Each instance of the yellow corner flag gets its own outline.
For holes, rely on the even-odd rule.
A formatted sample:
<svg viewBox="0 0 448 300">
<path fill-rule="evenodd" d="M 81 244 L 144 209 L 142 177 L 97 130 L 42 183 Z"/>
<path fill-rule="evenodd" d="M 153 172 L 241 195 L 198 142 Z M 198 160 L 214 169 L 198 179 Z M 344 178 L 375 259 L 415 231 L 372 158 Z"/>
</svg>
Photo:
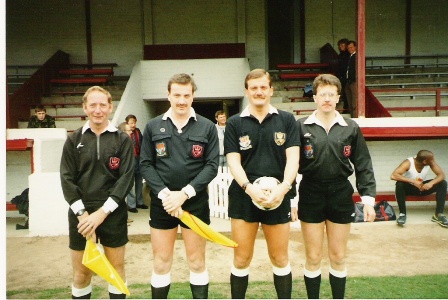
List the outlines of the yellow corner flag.
<svg viewBox="0 0 448 300">
<path fill-rule="evenodd" d="M 119 290 L 126 295 L 130 295 L 129 291 L 122 279 L 114 268 L 110 263 L 100 247 L 91 239 L 88 239 L 86 245 L 82 261 L 82 264 L 91 270 L 111 284 L 115 286 Z"/>
<path fill-rule="evenodd" d="M 214 231 L 211 227 L 195 216 L 184 210 L 180 219 L 182 222 L 195 232 L 201 236 L 211 241 L 225 246 L 234 248 L 239 247 L 237 243 L 218 232 Z"/>
</svg>

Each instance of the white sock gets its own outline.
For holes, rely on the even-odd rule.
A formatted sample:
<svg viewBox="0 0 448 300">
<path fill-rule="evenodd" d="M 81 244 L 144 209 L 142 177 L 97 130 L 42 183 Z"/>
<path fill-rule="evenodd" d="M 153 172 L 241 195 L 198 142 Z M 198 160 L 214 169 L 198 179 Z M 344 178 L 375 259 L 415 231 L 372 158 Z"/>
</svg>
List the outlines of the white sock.
<svg viewBox="0 0 448 300">
<path fill-rule="evenodd" d="M 331 268 L 331 265 L 329 268 L 329 273 L 336 277 L 341 278 L 347 277 L 347 268 L 346 268 L 342 271 L 338 271 Z"/>
<path fill-rule="evenodd" d="M 289 261 L 288 263 L 285 267 L 281 268 L 280 267 L 272 266 L 273 272 L 275 275 L 280 276 L 285 276 L 291 273 L 291 267 Z"/>
<path fill-rule="evenodd" d="M 231 274 L 232 274 L 238 277 L 244 277 L 249 275 L 249 268 L 243 269 L 238 269 L 232 264 L 231 270 Z"/>
<path fill-rule="evenodd" d="M 207 269 L 205 269 L 205 271 L 201 273 L 197 273 L 193 272 L 190 270 L 190 283 L 193 285 L 207 285 L 209 282 L 209 274 Z"/>
<path fill-rule="evenodd" d="M 92 285 L 90 284 L 84 288 L 76 288 L 72 283 L 72 295 L 76 297 L 81 297 L 86 295 L 92 292 Z"/>
<path fill-rule="evenodd" d="M 307 270 L 304 266 L 304 276 L 305 276 L 309 278 L 315 278 L 319 276 L 320 274 L 321 276 L 321 269 L 319 269 L 315 271 L 311 271 Z"/>
<path fill-rule="evenodd" d="M 167 274 L 162 275 L 156 274 L 153 270 L 151 278 L 151 285 L 156 288 L 159 288 L 168 286 L 171 282 L 171 275 L 169 271 Z"/>
<path fill-rule="evenodd" d="M 113 285 L 109 283 L 108 288 L 108 292 L 111 292 L 109 293 L 120 295 L 118 294 L 123 294 L 123 292 L 118 289 Z M 125 286 L 127 286 L 127 280 L 125 283 Z"/>
</svg>

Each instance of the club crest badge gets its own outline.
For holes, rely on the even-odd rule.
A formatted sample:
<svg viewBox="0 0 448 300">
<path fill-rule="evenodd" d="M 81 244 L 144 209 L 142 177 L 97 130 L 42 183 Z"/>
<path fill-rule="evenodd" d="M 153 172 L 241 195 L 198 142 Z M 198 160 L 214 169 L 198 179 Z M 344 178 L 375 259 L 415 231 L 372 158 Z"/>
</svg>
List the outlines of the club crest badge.
<svg viewBox="0 0 448 300">
<path fill-rule="evenodd" d="M 343 151 L 344 157 L 350 157 L 351 155 L 351 145 L 345 145 Z"/>
<path fill-rule="evenodd" d="M 203 156 L 204 149 L 203 146 L 199 145 L 193 145 L 192 148 L 192 152 L 191 152 L 193 157 L 195 158 L 199 158 Z"/>
<path fill-rule="evenodd" d="M 308 141 L 307 141 L 304 146 L 303 149 L 305 157 L 305 158 L 310 159 L 314 158 L 314 152 L 313 145 Z"/>
<path fill-rule="evenodd" d="M 240 150 L 247 150 L 251 148 L 252 148 L 251 141 L 248 135 L 243 136 L 239 137 L 239 140 Z"/>
<path fill-rule="evenodd" d="M 167 149 L 166 151 L 166 146 L 165 142 L 159 142 L 155 145 L 157 156 L 158 157 L 164 157 L 168 156 Z"/>
<path fill-rule="evenodd" d="M 275 132 L 274 135 L 274 139 L 275 143 L 279 146 L 282 146 L 285 142 L 286 138 L 286 134 L 281 132 Z"/>
<path fill-rule="evenodd" d="M 110 157 L 109 164 L 109 169 L 113 170 L 117 170 L 120 166 L 120 158 L 116 157 Z"/>
</svg>

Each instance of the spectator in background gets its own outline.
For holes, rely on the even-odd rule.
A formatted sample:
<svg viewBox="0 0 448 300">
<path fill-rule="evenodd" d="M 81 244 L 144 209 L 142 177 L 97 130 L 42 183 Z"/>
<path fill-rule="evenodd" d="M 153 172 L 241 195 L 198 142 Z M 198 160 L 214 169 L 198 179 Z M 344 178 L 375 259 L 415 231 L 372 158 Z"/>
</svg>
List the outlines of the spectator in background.
<svg viewBox="0 0 448 300">
<path fill-rule="evenodd" d="M 350 56 L 350 54 L 347 49 L 347 45 L 349 41 L 347 38 L 343 38 L 338 41 L 339 54 L 338 55 L 338 63 L 337 72 L 336 76 L 337 76 L 341 83 L 342 87 L 340 98 L 340 103 L 342 100 L 344 109 L 348 109 L 349 107 L 348 108 L 347 98 L 345 93 L 346 79 L 347 81 L 346 75 L 348 63 Z"/>
<path fill-rule="evenodd" d="M 143 183 L 142 182 L 142 177 L 139 164 L 140 158 L 140 151 L 143 137 L 140 129 L 136 127 L 137 119 L 135 115 L 129 114 L 125 119 L 126 123 L 130 126 L 131 132 L 130 136 L 133 143 L 134 149 L 135 164 L 134 167 L 134 186 L 127 197 L 128 201 L 128 206 L 129 212 L 136 213 L 138 212 L 137 208 L 148 209 L 148 206 L 144 204 L 142 192 Z"/>
<path fill-rule="evenodd" d="M 130 125 L 125 122 L 121 122 L 117 128 L 121 131 L 125 133 L 130 137 L 132 132 Z M 128 223 L 132 223 L 133 221 L 132 219 L 128 218 L 127 221 Z M 127 203 L 127 200 L 126 201 Z"/>
<path fill-rule="evenodd" d="M 226 125 L 227 118 L 225 112 L 221 110 L 218 110 L 215 114 L 215 118 L 217 122 L 215 125 L 217 129 L 218 133 L 219 145 L 219 166 L 224 167 L 222 166 L 227 166 L 227 162 L 226 157 L 224 154 L 224 137 Z"/>
<path fill-rule="evenodd" d="M 89 299 L 92 291 L 91 279 L 94 273 L 82 263 L 86 240 L 92 238 L 95 243 L 98 239 L 104 248 L 105 255 L 125 283 L 125 246 L 128 241 L 127 217 L 128 213 L 125 198 L 132 186 L 133 166 L 134 162 L 132 142 L 127 135 L 121 132 L 109 122 L 109 117 L 113 110 L 112 98 L 109 92 L 98 86 L 93 86 L 87 90 L 83 98 L 83 109 L 89 119 L 84 126 L 76 130 L 68 136 L 63 148 L 60 169 L 61 185 L 65 200 L 69 205 L 68 211 L 69 233 L 69 247 L 71 251 L 71 259 L 73 271 L 72 299 Z M 110 298 L 117 299 L 127 297 L 114 286 L 109 284 L 108 289 Z"/>
<path fill-rule="evenodd" d="M 348 107 L 350 111 L 351 117 L 355 118 L 358 116 L 357 107 L 357 85 L 356 80 L 357 82 L 356 67 L 356 47 L 357 45 L 355 41 L 349 41 L 347 45 L 347 49 L 350 55 L 347 66 L 346 75 L 346 82 L 345 91 L 348 103 Z"/>
<path fill-rule="evenodd" d="M 28 124 L 27 128 L 56 128 L 55 121 L 55 119 L 51 116 L 47 114 L 46 113 L 46 108 L 42 105 L 37 105 L 35 108 L 35 115 L 30 118 Z"/>
<path fill-rule="evenodd" d="M 421 196 L 436 193 L 436 208 L 435 213 L 432 217 L 431 221 L 435 222 L 444 227 L 448 227 L 448 222 L 446 218 L 443 214 L 447 192 L 447 185 L 445 173 L 442 169 L 435 161 L 433 153 L 427 150 L 420 150 L 415 157 L 410 157 L 403 161 L 392 173 L 391 179 L 396 181 L 395 193 L 400 212 L 397 222 L 398 225 L 404 225 L 406 222 L 406 195 L 412 195 Z M 425 180 L 430 169 L 437 176 L 433 179 Z"/>
</svg>

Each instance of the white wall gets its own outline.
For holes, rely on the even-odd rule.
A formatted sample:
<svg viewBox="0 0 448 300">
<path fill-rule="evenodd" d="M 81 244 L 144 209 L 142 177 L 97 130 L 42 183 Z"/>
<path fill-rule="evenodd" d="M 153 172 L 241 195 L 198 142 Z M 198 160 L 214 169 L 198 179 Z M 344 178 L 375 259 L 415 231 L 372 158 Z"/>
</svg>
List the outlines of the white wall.
<svg viewBox="0 0 448 300">
<path fill-rule="evenodd" d="M 63 196 L 60 182 L 59 169 L 63 146 L 67 136 L 66 130 L 62 128 L 56 128 L 52 129 L 7 129 L 6 134 L 6 138 L 10 140 L 19 139 L 34 139 L 33 150 L 34 173 L 30 175 L 31 169 L 30 163 L 31 159 L 23 161 L 17 160 L 18 156 L 16 155 L 7 156 L 7 159 L 11 159 L 7 164 L 6 177 L 7 175 L 7 197 L 6 201 L 10 201 L 13 197 L 20 194 L 25 188 L 29 187 L 29 236 L 47 236 L 64 234 L 68 234 L 68 228 L 67 213 L 68 205 Z M 8 212 L 8 215 L 13 214 L 17 216 L 18 212 Z M 27 156 L 29 151 L 20 154 Z"/>
</svg>

